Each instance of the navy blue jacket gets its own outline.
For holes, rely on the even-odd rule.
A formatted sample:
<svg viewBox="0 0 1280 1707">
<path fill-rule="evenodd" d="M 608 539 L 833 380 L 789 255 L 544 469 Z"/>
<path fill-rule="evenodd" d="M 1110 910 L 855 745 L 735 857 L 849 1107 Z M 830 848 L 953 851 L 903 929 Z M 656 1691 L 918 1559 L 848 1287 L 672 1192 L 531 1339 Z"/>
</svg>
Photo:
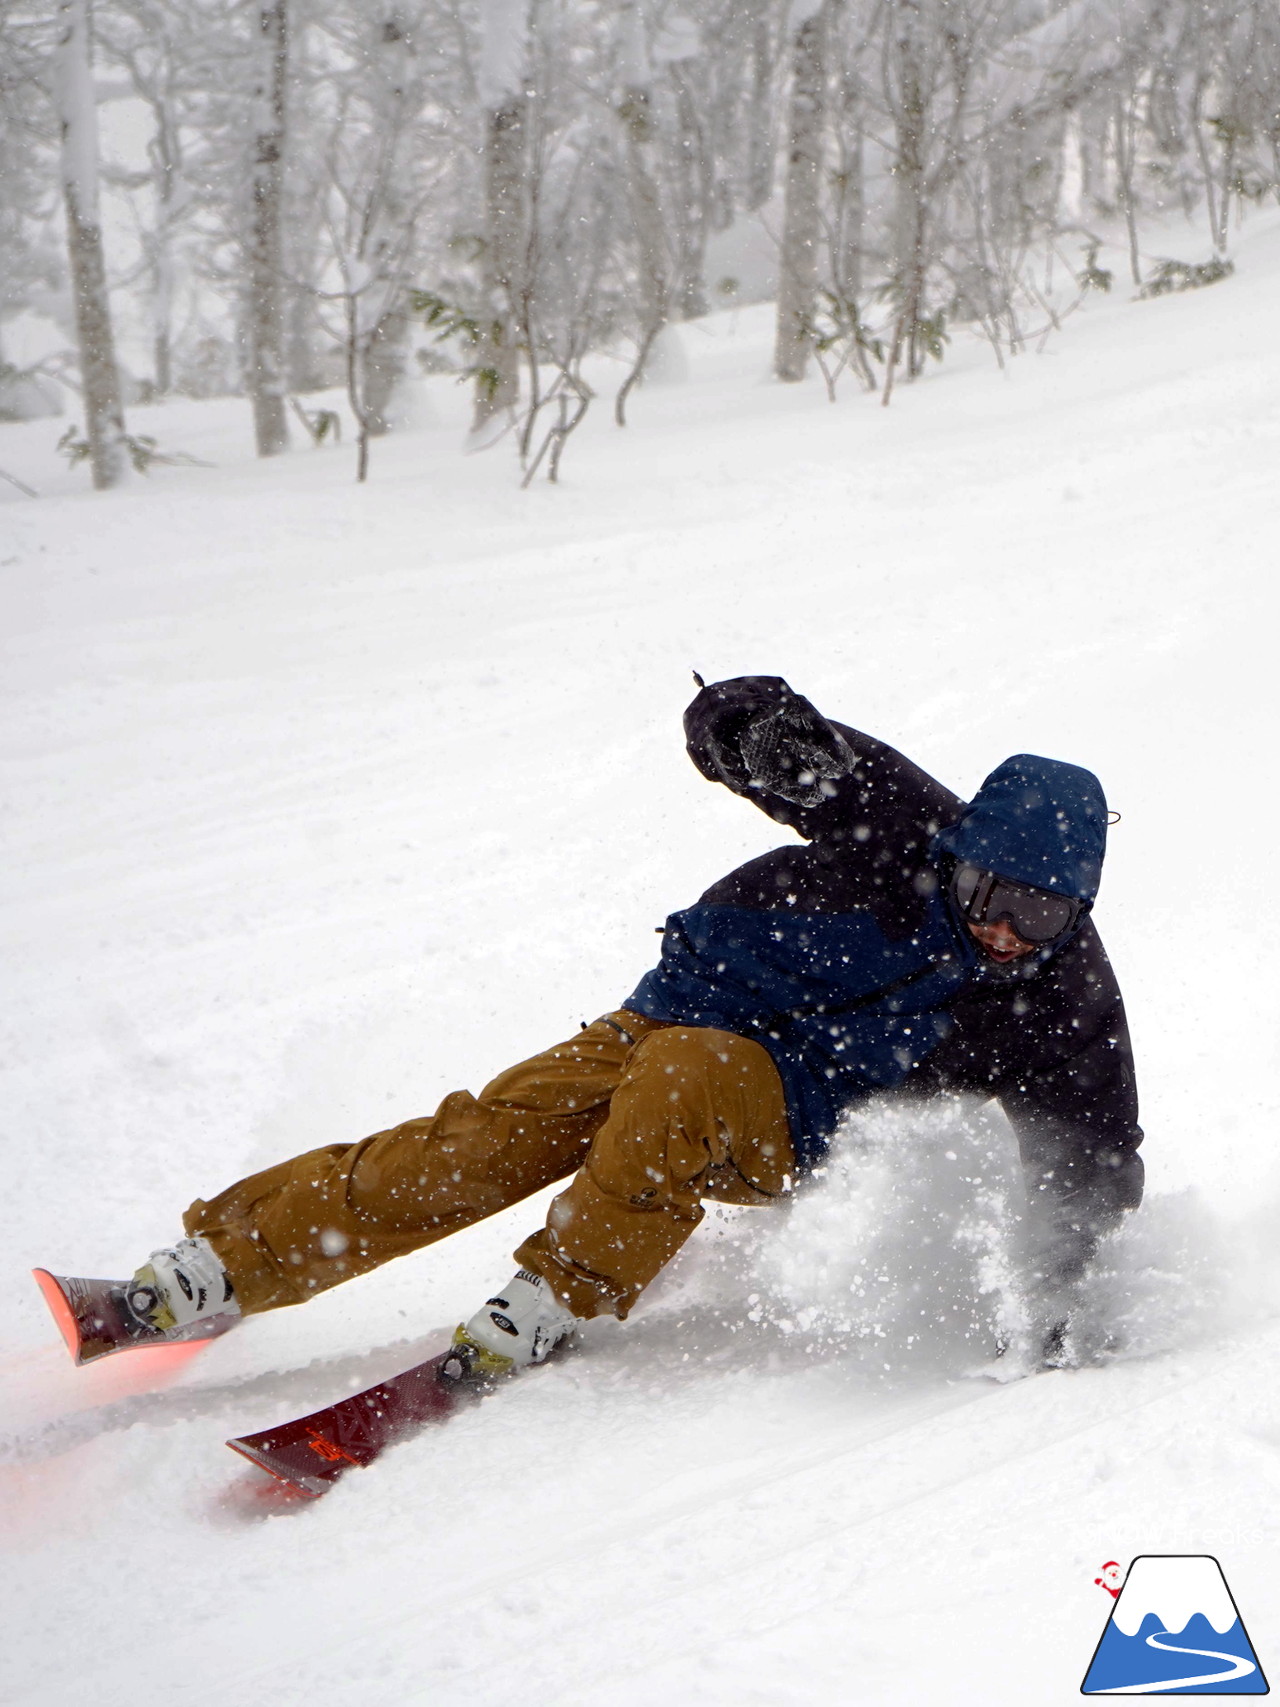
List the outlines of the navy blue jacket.
<svg viewBox="0 0 1280 1707">
<path fill-rule="evenodd" d="M 1053 1218 L 1076 1233 L 1074 1268 L 1097 1235 L 1142 1198 L 1136 1091 L 1122 1000 L 1103 947 L 1086 913 L 1070 940 L 1003 966 L 988 960 L 953 911 L 945 878 L 956 858 L 1093 903 L 1105 845 L 1106 805 L 1096 778 L 1077 767 L 1021 754 L 997 767 L 969 806 L 893 749 L 854 729 L 834 724 L 854 757 L 849 773 L 824 783 L 818 804 L 803 807 L 752 785 L 721 762 L 744 718 L 788 688 L 776 678 L 743 678 L 704 689 L 685 716 L 690 753 L 698 767 L 799 832 L 809 845 L 783 847 L 741 866 L 666 923 L 661 959 L 624 1005 L 656 1019 L 724 1028 L 762 1042 L 777 1065 L 784 1087 L 797 1166 L 803 1172 L 820 1160 L 843 1113 L 878 1092 L 917 1095 L 962 1090 L 998 1098 L 1018 1136 L 1032 1191 L 1047 1194 Z"/>
</svg>

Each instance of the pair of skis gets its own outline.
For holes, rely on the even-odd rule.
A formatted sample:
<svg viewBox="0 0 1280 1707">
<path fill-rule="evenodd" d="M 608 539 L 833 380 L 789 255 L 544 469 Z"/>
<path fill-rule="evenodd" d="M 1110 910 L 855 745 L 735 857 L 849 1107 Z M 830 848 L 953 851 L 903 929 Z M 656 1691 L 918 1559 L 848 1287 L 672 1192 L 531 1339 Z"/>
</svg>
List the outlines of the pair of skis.
<svg viewBox="0 0 1280 1707">
<path fill-rule="evenodd" d="M 279 1480 L 310 1498 L 322 1495 L 350 1468 L 368 1466 L 389 1446 L 429 1424 L 440 1422 L 492 1391 L 492 1384 L 472 1377 L 464 1359 L 452 1349 L 368 1389 L 274 1428 L 228 1440 L 227 1445 Z M 39 1269 L 32 1271 L 77 1365 L 140 1347 L 215 1337 L 230 1328 L 238 1317 L 211 1317 L 184 1331 L 162 1333 L 139 1324 L 126 1305 L 122 1282 L 60 1276 Z"/>
</svg>

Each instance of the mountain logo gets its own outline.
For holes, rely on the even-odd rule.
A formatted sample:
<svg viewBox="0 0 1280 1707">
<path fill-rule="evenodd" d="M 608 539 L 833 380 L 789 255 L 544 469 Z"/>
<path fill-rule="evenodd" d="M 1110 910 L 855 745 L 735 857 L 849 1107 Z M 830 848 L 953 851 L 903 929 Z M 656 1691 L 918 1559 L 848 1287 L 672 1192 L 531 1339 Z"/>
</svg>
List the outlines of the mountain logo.
<svg viewBox="0 0 1280 1707">
<path fill-rule="evenodd" d="M 1207 1555 L 1143 1555 L 1133 1559 L 1081 1687 L 1083 1695 L 1267 1695 L 1270 1690 L 1217 1559 Z"/>
</svg>

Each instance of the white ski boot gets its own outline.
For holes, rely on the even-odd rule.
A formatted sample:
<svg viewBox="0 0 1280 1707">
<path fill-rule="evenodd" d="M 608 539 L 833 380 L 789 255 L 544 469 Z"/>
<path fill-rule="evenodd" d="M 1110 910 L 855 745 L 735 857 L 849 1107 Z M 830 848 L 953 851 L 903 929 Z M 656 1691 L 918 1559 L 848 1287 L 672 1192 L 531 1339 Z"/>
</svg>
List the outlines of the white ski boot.
<svg viewBox="0 0 1280 1707">
<path fill-rule="evenodd" d="M 504 1288 L 455 1331 L 453 1345 L 467 1365 L 466 1375 L 481 1377 L 504 1374 L 542 1362 L 576 1330 L 577 1319 L 555 1296 L 550 1286 L 539 1274 L 520 1269 Z"/>
<path fill-rule="evenodd" d="M 157 1331 L 167 1333 L 189 1327 L 207 1318 L 240 1316 L 240 1310 L 229 1275 L 207 1241 L 202 1238 L 180 1240 L 175 1247 L 156 1250 L 125 1287 L 125 1302 L 134 1315 Z"/>
</svg>

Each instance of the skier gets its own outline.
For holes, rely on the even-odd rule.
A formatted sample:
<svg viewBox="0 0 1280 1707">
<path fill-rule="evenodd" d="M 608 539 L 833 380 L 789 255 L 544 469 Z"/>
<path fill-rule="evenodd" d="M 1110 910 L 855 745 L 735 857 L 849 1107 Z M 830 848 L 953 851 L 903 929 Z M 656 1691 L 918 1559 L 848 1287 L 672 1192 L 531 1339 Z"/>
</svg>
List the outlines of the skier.
<svg viewBox="0 0 1280 1707">
<path fill-rule="evenodd" d="M 744 864 L 667 922 L 659 961 L 621 1006 L 565 1041 L 499 1075 L 479 1096 L 454 1091 L 435 1113 L 353 1143 L 314 1150 L 252 1176 L 186 1210 L 184 1240 L 153 1255 L 124 1290 L 131 1334 L 175 1339 L 222 1330 L 240 1316 L 292 1304 L 464 1227 L 570 1175 L 542 1226 L 517 1248 L 518 1273 L 456 1331 L 459 1367 L 484 1378 L 541 1361 L 585 1317 L 623 1316 L 701 1221 L 703 1199 L 763 1205 L 782 1199 L 821 1158 L 844 1112 L 873 1096 L 968 1092 L 998 1099 L 1019 1139 L 1034 1226 L 1026 1291 L 1044 1363 L 1066 1362 L 1071 1293 L 1104 1233 L 1140 1202 L 1143 1174 L 1130 1048 L 1119 989 L 1089 917 L 1104 856 L 1107 809 L 1097 778 L 1073 765 L 1020 753 L 997 766 L 968 805 L 885 743 L 826 718 L 778 677 L 745 677 L 703 687 L 684 715 L 689 754 L 697 768 L 805 838 Z"/>
</svg>

